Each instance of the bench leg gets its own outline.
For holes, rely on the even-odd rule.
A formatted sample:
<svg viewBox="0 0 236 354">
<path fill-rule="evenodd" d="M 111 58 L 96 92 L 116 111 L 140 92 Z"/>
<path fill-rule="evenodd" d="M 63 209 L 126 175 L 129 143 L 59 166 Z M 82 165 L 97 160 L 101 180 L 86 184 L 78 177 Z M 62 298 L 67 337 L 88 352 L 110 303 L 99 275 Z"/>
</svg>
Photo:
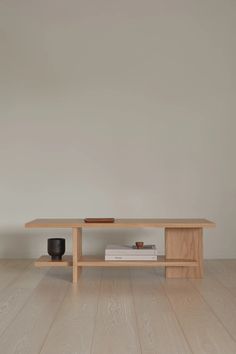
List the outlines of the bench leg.
<svg viewBox="0 0 236 354">
<path fill-rule="evenodd" d="M 81 258 L 82 254 L 82 228 L 73 228 L 72 231 L 72 244 L 73 262 L 73 283 L 75 283 L 75 285 L 78 281 L 78 278 L 80 274 L 81 270 L 81 267 L 78 267 L 77 263 L 80 258 Z"/>
<path fill-rule="evenodd" d="M 203 233 L 203 228 L 165 228 L 165 245 L 166 259 L 182 259 L 195 260 L 199 263 L 197 267 L 166 267 L 166 278 L 203 278 L 203 239 L 202 241 Z"/>
</svg>

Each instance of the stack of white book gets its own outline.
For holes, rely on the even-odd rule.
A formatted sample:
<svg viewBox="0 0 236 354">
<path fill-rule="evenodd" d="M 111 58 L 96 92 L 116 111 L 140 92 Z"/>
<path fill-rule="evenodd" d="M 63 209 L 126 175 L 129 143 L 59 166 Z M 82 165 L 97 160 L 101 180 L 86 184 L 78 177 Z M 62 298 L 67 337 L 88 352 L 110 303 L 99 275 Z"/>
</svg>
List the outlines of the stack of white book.
<svg viewBox="0 0 236 354">
<path fill-rule="evenodd" d="M 157 260 L 157 250 L 155 245 L 146 245 L 142 248 L 136 248 L 136 246 L 116 245 L 107 245 L 105 251 L 105 260 L 110 260 L 108 261 L 114 260 L 125 261 L 129 260 L 130 261 L 134 260 L 149 261 Z"/>
</svg>

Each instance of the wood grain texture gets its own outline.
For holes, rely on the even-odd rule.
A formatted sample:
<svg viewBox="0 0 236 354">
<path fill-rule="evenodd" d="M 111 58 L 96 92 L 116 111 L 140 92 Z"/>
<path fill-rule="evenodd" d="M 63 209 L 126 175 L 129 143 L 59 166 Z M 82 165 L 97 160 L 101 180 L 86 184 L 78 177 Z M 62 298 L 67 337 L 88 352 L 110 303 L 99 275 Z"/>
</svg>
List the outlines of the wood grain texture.
<svg viewBox="0 0 236 354">
<path fill-rule="evenodd" d="M 27 267 L 29 267 L 32 262 L 33 261 L 28 259 L 24 260 L 20 260 L 16 259 L 18 260 L 1 260 L 0 263 L 0 291 L 13 282 L 24 272 Z"/>
<path fill-rule="evenodd" d="M 204 299 L 196 290 L 192 285 L 188 279 L 167 279 L 161 278 L 162 284 L 165 291 L 180 324 L 184 332 L 186 338 L 192 349 L 193 353 L 200 354 L 220 354 L 224 353 L 231 354 L 236 354 L 236 343 L 220 321 L 218 319 L 207 304 Z"/>
<path fill-rule="evenodd" d="M 36 219 L 24 225 L 28 228 L 72 228 L 72 248 L 73 258 L 72 262 L 73 272 L 73 283 L 77 283 L 79 275 L 83 266 L 117 267 L 134 266 L 142 266 L 146 267 L 155 266 L 166 266 L 166 277 L 193 277 L 198 278 L 203 276 L 202 255 L 203 251 L 202 236 L 202 227 L 215 227 L 214 223 L 206 219 L 116 219 L 114 223 L 87 223 L 82 219 Z M 121 261 L 123 262 L 95 260 L 82 258 L 82 228 L 89 228 L 124 228 L 165 227 L 166 259 L 159 259 L 156 261 L 143 262 Z M 45 258 L 36 261 L 36 266 L 50 266 L 50 264 Z M 65 259 L 62 263 L 50 263 L 54 266 L 70 266 L 70 261 Z"/>
<path fill-rule="evenodd" d="M 234 339 L 236 342 L 236 297 L 224 286 L 217 280 L 213 277 L 211 272 L 209 272 L 209 267 L 207 264 L 206 269 L 206 273 L 204 279 L 191 279 L 192 284 L 205 300 L 211 309 L 224 326 Z M 219 261 L 219 268 L 221 263 L 224 263 Z"/>
<path fill-rule="evenodd" d="M 66 282 L 63 278 L 63 274 L 59 268 L 58 268 L 48 272 L 39 284 L 34 290 L 28 302 L 18 314 L 12 323 L 5 330 L 0 339 L 0 343 L 1 353 L 7 354 L 11 354 L 15 353 L 20 354 L 38 354 L 40 351 L 44 340 L 53 321 L 61 303 L 64 297 L 69 284 L 68 278 Z M 65 272 L 67 269 L 61 269 Z"/>
<path fill-rule="evenodd" d="M 45 268 L 39 269 L 30 265 L 18 274 L 17 271 L 22 261 L 0 261 L 0 274 L 4 280 L 9 275 L 12 281 L 2 284 L 0 295 L 0 352 L 4 354 L 101 354 L 131 354 L 135 353 L 150 354 L 225 354 L 236 354 L 235 327 L 236 310 L 234 293 L 236 268 L 236 260 L 206 261 L 206 277 L 202 279 L 165 279 L 161 268 L 101 269 L 86 268 L 81 275 L 78 284 L 70 284 L 70 270 L 66 268 L 54 268 L 49 271 Z"/>
<path fill-rule="evenodd" d="M 210 274 L 216 279 L 226 288 L 235 296 L 236 296 L 236 260 L 234 259 L 228 259 L 226 260 L 214 260 L 207 262 L 208 267 L 208 271 L 212 273 Z"/>
<path fill-rule="evenodd" d="M 104 269 L 102 278 L 101 289 L 96 320 L 94 337 L 91 352 L 91 354 L 119 354 L 123 353 L 136 354 L 141 354 L 141 350 L 137 328 L 135 313 L 132 294 L 129 274 L 126 270 L 120 269 Z"/>
<path fill-rule="evenodd" d="M 115 223 L 87 223 L 82 219 L 75 219 L 67 218 L 63 219 L 60 218 L 56 219 L 36 219 L 26 223 L 25 226 L 27 228 L 112 228 L 143 228 L 147 227 L 160 228 L 191 228 L 200 227 L 204 228 L 215 227 L 215 223 L 210 221 L 206 219 L 160 219 L 156 218 L 150 219 L 151 218 L 141 219 L 115 219 Z"/>
<path fill-rule="evenodd" d="M 189 229 L 183 228 L 177 229 L 173 229 L 165 228 L 165 249 L 166 259 L 177 259 L 194 260 L 198 262 L 198 267 L 180 267 L 182 268 L 174 267 L 166 267 L 166 278 L 201 278 L 203 275 L 203 251 L 202 228 Z"/>
<path fill-rule="evenodd" d="M 140 339 L 142 350 L 142 354 L 188 354 L 192 352 L 190 347 L 185 338 L 182 329 L 177 320 L 171 306 L 158 278 L 152 270 L 136 269 L 130 269 L 131 281 L 138 327 L 138 334 Z"/>
<path fill-rule="evenodd" d="M 73 261 L 73 282 L 75 285 L 78 281 L 78 278 L 81 272 L 81 267 L 78 267 L 78 260 L 81 258 L 82 254 L 82 229 L 80 228 L 73 228 L 72 231 L 72 243 Z"/>
<path fill-rule="evenodd" d="M 33 291 L 38 285 L 45 275 L 47 270 L 45 269 L 36 269 L 33 264 L 31 266 L 26 268 L 16 279 L 7 286 L 1 290 L 0 295 L 0 337 L 6 329 L 16 316 L 22 309 L 29 299 Z"/>
<path fill-rule="evenodd" d="M 58 354 L 67 353 L 90 354 L 95 325 L 101 282 L 101 270 L 97 269 L 86 269 L 82 273 L 77 286 L 70 284 L 64 300 L 60 307 L 54 322 L 47 336 L 40 354 Z"/>
</svg>

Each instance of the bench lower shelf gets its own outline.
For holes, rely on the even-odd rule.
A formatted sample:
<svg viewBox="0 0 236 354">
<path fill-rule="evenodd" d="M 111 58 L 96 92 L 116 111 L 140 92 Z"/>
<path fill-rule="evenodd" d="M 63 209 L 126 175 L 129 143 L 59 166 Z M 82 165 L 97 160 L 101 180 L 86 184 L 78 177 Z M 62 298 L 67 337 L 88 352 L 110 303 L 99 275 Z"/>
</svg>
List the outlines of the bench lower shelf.
<svg viewBox="0 0 236 354">
<path fill-rule="evenodd" d="M 158 256 L 156 261 L 105 261 L 103 257 L 93 256 L 84 256 L 78 261 L 77 265 L 80 267 L 164 267 L 168 266 L 181 267 L 198 267 L 198 262 L 194 260 L 174 259 L 168 259 L 164 256 Z M 63 256 L 63 259 L 60 261 L 52 261 L 50 256 L 42 256 L 35 262 L 35 266 L 40 267 L 68 267 L 73 265 L 72 256 Z"/>
<path fill-rule="evenodd" d="M 44 255 L 42 256 L 34 262 L 34 265 L 37 267 L 67 267 L 72 266 L 72 256 L 67 255 L 62 257 L 62 260 L 58 261 L 52 261 L 50 256 L 46 255 Z"/>
</svg>

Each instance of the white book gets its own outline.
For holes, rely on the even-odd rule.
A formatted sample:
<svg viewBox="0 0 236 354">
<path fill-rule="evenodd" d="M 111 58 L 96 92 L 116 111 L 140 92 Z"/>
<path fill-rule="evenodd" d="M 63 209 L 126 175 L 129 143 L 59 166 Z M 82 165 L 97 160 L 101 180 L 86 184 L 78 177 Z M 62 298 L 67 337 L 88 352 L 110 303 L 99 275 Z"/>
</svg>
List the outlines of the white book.
<svg viewBox="0 0 236 354">
<path fill-rule="evenodd" d="M 143 255 L 137 256 L 138 255 L 131 256 L 133 255 L 105 255 L 105 260 L 108 261 L 155 261 L 157 260 L 157 256 L 147 256 Z"/>
<path fill-rule="evenodd" d="M 144 248 L 140 249 L 137 249 L 136 247 L 128 245 L 107 245 L 105 251 L 105 255 L 140 255 L 147 256 L 151 255 L 153 256 L 157 256 L 157 250 L 155 245 L 145 245 Z"/>
</svg>

